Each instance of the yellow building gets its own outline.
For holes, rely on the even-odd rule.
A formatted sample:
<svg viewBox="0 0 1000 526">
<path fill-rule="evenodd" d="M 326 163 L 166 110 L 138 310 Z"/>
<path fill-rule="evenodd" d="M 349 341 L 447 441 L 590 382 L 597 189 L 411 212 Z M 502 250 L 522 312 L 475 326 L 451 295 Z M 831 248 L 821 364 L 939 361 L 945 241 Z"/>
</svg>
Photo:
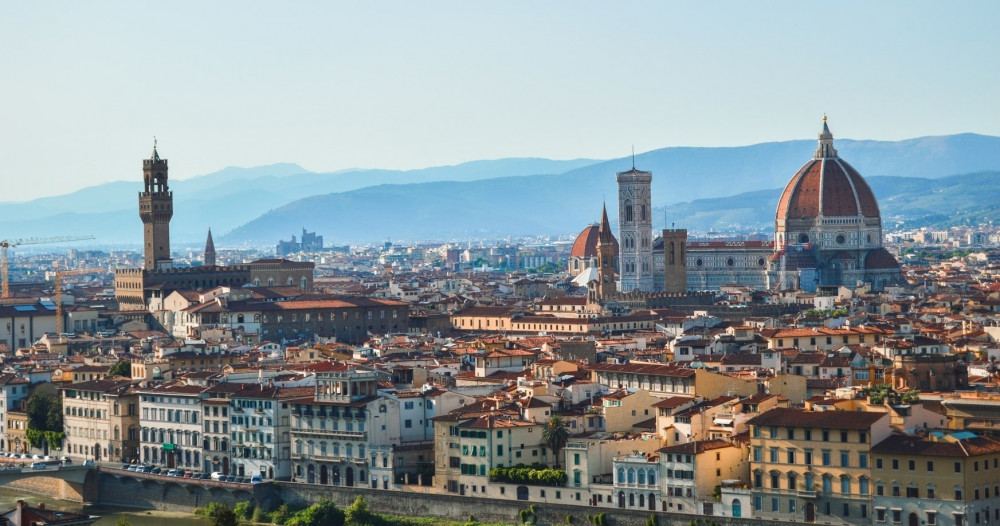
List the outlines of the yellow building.
<svg viewBox="0 0 1000 526">
<path fill-rule="evenodd" d="M 68 457 L 103 461 L 130 461 L 138 456 L 139 431 L 138 393 L 133 392 L 131 381 L 126 379 L 102 379 L 71 384 L 60 388 L 62 392 L 65 437 L 62 448 Z"/>
<path fill-rule="evenodd" d="M 885 413 L 850 411 L 828 411 L 816 412 L 797 409 L 775 408 L 750 420 L 751 446 L 750 458 L 753 513 L 754 518 L 842 524 L 872 524 L 870 448 L 890 436 L 890 415 Z"/>
<path fill-rule="evenodd" d="M 966 526 L 1000 521 L 1000 440 L 962 431 L 949 434 L 933 432 L 927 436 L 893 435 L 872 447 L 874 494 L 874 522 L 875 526 L 905 524 L 909 526 Z"/>
</svg>

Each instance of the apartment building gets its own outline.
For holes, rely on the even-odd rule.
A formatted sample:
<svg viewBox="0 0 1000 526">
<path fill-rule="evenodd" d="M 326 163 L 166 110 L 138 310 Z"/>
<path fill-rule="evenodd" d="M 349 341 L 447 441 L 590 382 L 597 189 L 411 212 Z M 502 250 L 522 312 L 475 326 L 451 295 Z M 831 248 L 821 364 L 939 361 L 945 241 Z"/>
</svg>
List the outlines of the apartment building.
<svg viewBox="0 0 1000 526">
<path fill-rule="evenodd" d="M 112 378 L 75 383 L 61 388 L 63 404 L 65 438 L 62 446 L 65 454 L 71 458 L 101 461 L 128 461 L 138 458 L 140 419 L 138 394 L 134 390 L 130 380 Z"/>
<path fill-rule="evenodd" d="M 212 397 L 201 399 L 201 407 L 203 426 L 203 470 L 208 473 L 220 472 L 226 475 L 230 475 L 230 465 L 229 402 L 227 398 Z"/>
<path fill-rule="evenodd" d="M 313 388 L 283 388 L 261 384 L 240 384 L 240 388 L 230 393 L 229 400 L 231 451 L 231 473 L 239 477 L 250 477 L 258 473 L 264 479 L 288 480 L 292 474 L 290 428 L 291 400 L 310 394 Z"/>
<path fill-rule="evenodd" d="M 748 421 L 751 435 L 750 467 L 754 518 L 838 524 L 870 524 L 872 520 L 871 447 L 890 436 L 890 415 L 886 413 L 851 411 L 830 411 L 816 412 L 797 409 L 775 408 Z"/>
<path fill-rule="evenodd" d="M 926 435 L 892 435 L 872 447 L 872 477 L 874 484 L 874 525 L 879 526 L 899 525 L 916 526 L 960 526 L 984 524 L 1000 520 L 1000 440 L 964 431 L 945 433 L 936 431 Z"/>
<path fill-rule="evenodd" d="M 202 461 L 203 450 L 202 409 L 201 404 L 204 388 L 199 386 L 178 384 L 168 384 L 137 390 L 141 410 L 140 423 L 141 432 L 140 445 L 142 462 L 158 465 L 168 468 L 181 468 L 192 471 L 201 471 L 204 467 Z"/>
</svg>

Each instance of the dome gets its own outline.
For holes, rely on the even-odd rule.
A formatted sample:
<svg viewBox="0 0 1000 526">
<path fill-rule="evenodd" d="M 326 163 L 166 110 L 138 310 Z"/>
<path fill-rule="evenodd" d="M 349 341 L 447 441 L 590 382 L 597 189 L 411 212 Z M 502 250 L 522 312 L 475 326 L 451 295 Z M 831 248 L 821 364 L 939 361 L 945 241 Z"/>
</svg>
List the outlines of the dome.
<svg viewBox="0 0 1000 526">
<path fill-rule="evenodd" d="M 877 202 L 870 188 L 862 176 L 850 165 L 838 157 L 833 145 L 833 137 L 824 119 L 823 131 L 819 137 L 819 146 L 813 158 L 798 171 L 785 188 L 778 205 L 776 215 L 778 220 L 814 219 L 821 217 L 862 217 L 879 218 L 880 214 Z"/>
<path fill-rule="evenodd" d="M 865 260 L 865 268 L 870 270 L 889 269 L 899 269 L 899 263 L 885 248 L 879 248 L 869 253 Z"/>
<path fill-rule="evenodd" d="M 597 243 L 599 239 L 599 225 L 595 223 L 587 227 L 577 236 L 570 253 L 570 258 L 575 258 L 588 259 L 597 257 Z M 617 240 L 612 234 L 613 248 L 613 253 L 618 254 L 619 248 Z"/>
</svg>

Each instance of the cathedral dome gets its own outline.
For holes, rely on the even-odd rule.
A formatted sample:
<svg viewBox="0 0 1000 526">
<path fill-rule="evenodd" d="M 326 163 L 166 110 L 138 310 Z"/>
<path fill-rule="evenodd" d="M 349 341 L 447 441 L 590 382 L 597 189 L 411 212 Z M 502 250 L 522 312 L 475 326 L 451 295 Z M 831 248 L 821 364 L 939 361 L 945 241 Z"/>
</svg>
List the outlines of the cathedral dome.
<svg viewBox="0 0 1000 526">
<path fill-rule="evenodd" d="M 785 188 L 779 201 L 776 214 L 778 220 L 812 220 L 823 217 L 856 217 L 879 218 L 880 214 L 878 204 L 872 191 L 862 176 L 850 165 L 838 157 L 833 145 L 833 137 L 824 119 L 823 130 L 819 137 L 819 146 L 813 158 L 798 171 Z"/>
<path fill-rule="evenodd" d="M 570 253 L 570 258 L 588 259 L 597 257 L 597 243 L 599 239 L 599 225 L 595 223 L 587 227 L 577 236 Z M 617 254 L 619 249 L 617 240 L 612 234 L 613 253 Z"/>
</svg>

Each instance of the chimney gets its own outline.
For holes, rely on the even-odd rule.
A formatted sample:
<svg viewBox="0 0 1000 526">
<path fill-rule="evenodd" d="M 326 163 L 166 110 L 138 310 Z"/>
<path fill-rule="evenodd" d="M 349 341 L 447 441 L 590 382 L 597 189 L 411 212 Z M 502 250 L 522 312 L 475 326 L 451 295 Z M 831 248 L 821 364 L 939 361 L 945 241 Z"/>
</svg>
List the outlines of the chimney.
<svg viewBox="0 0 1000 526">
<path fill-rule="evenodd" d="M 40 501 L 37 507 L 41 510 L 45 510 L 45 503 Z M 21 502 L 20 500 L 19 502 Z"/>
</svg>

